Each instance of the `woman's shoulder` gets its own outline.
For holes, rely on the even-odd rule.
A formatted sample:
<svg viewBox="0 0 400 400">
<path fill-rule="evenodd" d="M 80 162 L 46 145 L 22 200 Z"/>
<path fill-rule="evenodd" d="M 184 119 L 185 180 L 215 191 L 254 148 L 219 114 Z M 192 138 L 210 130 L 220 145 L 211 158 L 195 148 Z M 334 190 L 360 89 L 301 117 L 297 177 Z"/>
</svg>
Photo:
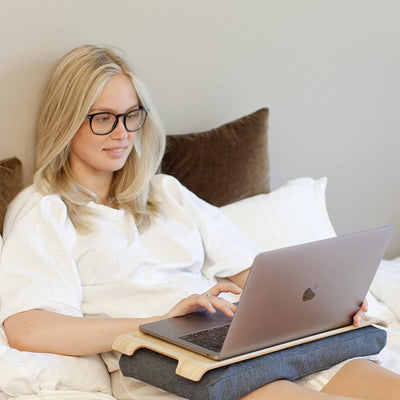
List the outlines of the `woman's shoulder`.
<svg viewBox="0 0 400 400">
<path fill-rule="evenodd" d="M 170 175 L 162 174 L 156 174 L 151 181 L 151 186 L 153 191 L 157 197 L 161 198 L 172 197 L 177 200 L 189 193 L 189 190 L 180 183 L 178 179 Z"/>
<path fill-rule="evenodd" d="M 154 191 L 160 201 L 170 200 L 178 204 L 187 210 L 192 210 L 196 209 L 199 212 L 210 214 L 215 214 L 219 209 L 203 200 L 190 190 L 180 183 L 180 181 L 171 175 L 159 174 L 153 177 L 151 184 Z"/>
<path fill-rule="evenodd" d="M 66 206 L 61 198 L 58 194 L 51 194 L 45 195 L 41 193 L 35 189 L 34 185 L 30 185 L 21 191 L 13 200 L 10 204 L 8 208 L 8 212 L 15 212 L 22 213 L 37 207 L 43 208 L 43 209 L 48 211 L 61 210 L 65 210 Z"/>
<path fill-rule="evenodd" d="M 151 184 L 155 187 L 165 187 L 169 185 L 176 186 L 182 186 L 182 185 L 176 178 L 171 175 L 164 174 L 160 173 L 161 174 L 157 174 L 152 177 Z"/>
<path fill-rule="evenodd" d="M 30 185 L 21 191 L 13 200 L 10 204 L 7 210 L 4 226 L 4 230 L 5 232 L 11 228 L 17 221 L 22 220 L 30 221 L 33 224 L 38 223 L 40 219 L 53 220 L 65 220 L 67 216 L 67 212 L 66 205 L 58 194 L 43 195 L 35 189 L 34 185 Z"/>
</svg>

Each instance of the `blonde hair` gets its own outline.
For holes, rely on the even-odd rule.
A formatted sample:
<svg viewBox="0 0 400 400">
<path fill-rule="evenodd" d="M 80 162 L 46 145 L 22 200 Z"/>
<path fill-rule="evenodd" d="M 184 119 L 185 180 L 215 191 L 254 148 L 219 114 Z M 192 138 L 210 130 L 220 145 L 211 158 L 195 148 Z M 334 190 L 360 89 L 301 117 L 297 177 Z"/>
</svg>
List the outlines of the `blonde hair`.
<svg viewBox="0 0 400 400">
<path fill-rule="evenodd" d="M 59 194 L 65 203 L 72 222 L 81 233 L 90 231 L 89 216 L 94 212 L 86 206 L 89 201 L 97 201 L 96 195 L 78 184 L 73 178 L 69 161 L 69 152 L 71 140 L 83 122 L 90 109 L 102 91 L 106 83 L 114 76 L 123 73 L 131 79 L 141 105 L 147 109 L 148 116 L 141 130 L 141 139 L 138 144 L 139 136 L 135 142 L 135 146 L 122 169 L 114 173 L 109 195 L 109 205 L 126 210 L 133 215 L 139 228 L 147 227 L 152 218 L 160 209 L 151 189 L 150 180 L 157 170 L 161 161 L 165 146 L 165 132 L 160 119 L 143 84 L 132 72 L 126 62 L 110 48 L 89 45 L 79 47 L 69 52 L 57 63 L 50 76 L 39 110 L 37 124 L 36 171 L 34 177 L 34 184 L 37 190 L 43 194 Z"/>
</svg>

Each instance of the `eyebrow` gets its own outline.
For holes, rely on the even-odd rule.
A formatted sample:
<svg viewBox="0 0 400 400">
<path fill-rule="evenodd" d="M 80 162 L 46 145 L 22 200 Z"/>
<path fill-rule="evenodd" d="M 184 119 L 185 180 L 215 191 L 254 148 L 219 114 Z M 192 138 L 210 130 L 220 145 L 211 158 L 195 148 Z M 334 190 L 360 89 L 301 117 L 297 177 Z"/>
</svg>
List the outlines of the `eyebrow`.
<svg viewBox="0 0 400 400">
<path fill-rule="evenodd" d="M 109 107 L 97 107 L 95 108 L 91 108 L 89 111 L 90 114 L 95 113 L 103 112 L 108 113 L 119 114 L 114 111 L 116 110 Z M 130 107 L 126 110 L 125 109 L 125 113 L 132 111 L 139 108 L 141 104 L 137 103 L 136 104 Z"/>
</svg>

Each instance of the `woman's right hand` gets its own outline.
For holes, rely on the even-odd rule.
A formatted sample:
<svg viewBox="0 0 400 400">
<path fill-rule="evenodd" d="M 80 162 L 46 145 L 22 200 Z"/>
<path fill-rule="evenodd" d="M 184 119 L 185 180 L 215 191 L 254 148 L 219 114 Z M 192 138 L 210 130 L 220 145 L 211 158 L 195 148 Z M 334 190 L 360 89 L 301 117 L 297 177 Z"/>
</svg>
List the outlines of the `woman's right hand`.
<svg viewBox="0 0 400 400">
<path fill-rule="evenodd" d="M 236 307 L 234 304 L 220 297 L 218 297 L 220 293 L 227 292 L 235 294 L 240 294 L 241 290 L 238 286 L 228 283 L 218 283 L 203 294 L 194 294 L 183 299 L 174 306 L 171 310 L 161 317 L 163 319 L 185 315 L 189 313 L 204 309 L 212 313 L 215 313 L 217 309 L 220 310 L 229 317 L 233 317 Z"/>
</svg>

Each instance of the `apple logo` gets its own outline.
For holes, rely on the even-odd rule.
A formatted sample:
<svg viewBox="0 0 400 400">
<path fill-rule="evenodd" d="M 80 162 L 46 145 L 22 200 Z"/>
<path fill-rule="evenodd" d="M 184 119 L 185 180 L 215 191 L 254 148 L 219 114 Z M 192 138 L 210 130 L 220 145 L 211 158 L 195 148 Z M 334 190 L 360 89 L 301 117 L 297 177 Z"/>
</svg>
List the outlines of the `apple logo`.
<svg viewBox="0 0 400 400">
<path fill-rule="evenodd" d="M 318 288 L 318 283 L 314 283 L 313 286 L 306 289 L 303 294 L 303 301 L 309 301 L 313 299 L 316 295 L 316 292 Z"/>
</svg>

